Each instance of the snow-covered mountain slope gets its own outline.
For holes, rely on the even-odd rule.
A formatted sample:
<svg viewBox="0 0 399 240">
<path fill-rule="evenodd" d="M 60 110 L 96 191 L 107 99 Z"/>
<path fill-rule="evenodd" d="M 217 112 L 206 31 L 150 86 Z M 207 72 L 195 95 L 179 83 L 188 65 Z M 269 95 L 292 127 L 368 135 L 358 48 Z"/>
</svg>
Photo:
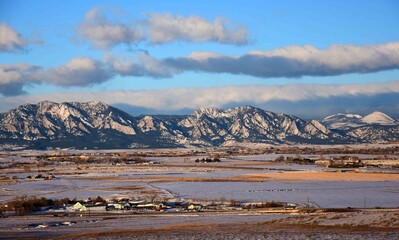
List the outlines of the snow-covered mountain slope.
<svg viewBox="0 0 399 240">
<path fill-rule="evenodd" d="M 36 105 L 31 104 L 23 105 L 5 114 L 1 117 L 0 128 L 1 131 L 11 133 L 15 137 L 21 137 L 26 140 L 32 140 L 44 138 L 53 139 L 69 135 L 82 136 L 90 133 L 95 130 L 103 130 L 110 129 L 128 135 L 135 135 L 136 131 L 132 126 L 132 118 L 127 114 L 117 109 L 100 102 L 96 101 L 84 103 L 57 103 L 46 101 L 40 102 Z"/>
<path fill-rule="evenodd" d="M 322 120 L 321 122 L 331 129 L 341 129 L 345 130 L 350 128 L 362 126 L 365 124 L 362 120 L 362 116 L 357 114 L 345 114 L 339 113 L 327 117 Z"/>
<path fill-rule="evenodd" d="M 395 142 L 399 141 L 399 125 L 376 125 L 372 124 L 374 125 L 367 125 L 349 130 L 346 134 L 349 136 L 353 137 L 354 139 L 358 139 L 362 142 L 372 143 L 385 142 Z"/>
<path fill-rule="evenodd" d="M 334 138 L 339 136 L 333 133 L 322 124 L 315 120 L 307 122 L 297 117 L 283 114 L 270 112 L 249 106 L 245 106 L 225 110 L 210 108 L 199 109 L 191 115 L 179 122 L 179 126 L 188 129 L 187 135 L 196 141 L 201 141 L 210 142 L 214 144 L 226 143 L 247 141 L 248 142 L 257 142 L 276 143 L 290 142 L 292 137 L 296 138 L 296 141 L 306 141 L 326 139 L 330 137 Z"/>
<path fill-rule="evenodd" d="M 394 125 L 398 123 L 392 118 L 386 114 L 381 112 L 376 111 L 362 118 L 362 121 L 365 123 L 370 124 L 389 125 Z"/>
<path fill-rule="evenodd" d="M 344 114 L 340 113 L 329 116 L 323 119 L 321 122 L 331 129 L 335 129 L 346 130 L 367 125 L 396 125 L 399 123 L 386 114 L 381 112 L 376 111 L 372 113 L 363 117 L 357 114 Z"/>
<path fill-rule="evenodd" d="M 306 121 L 295 116 L 271 112 L 249 106 L 238 107 L 225 110 L 214 108 L 201 108 L 187 116 L 147 116 L 133 117 L 122 111 L 101 102 L 96 101 L 84 103 L 71 102 L 59 103 L 46 101 L 36 104 L 27 104 L 0 115 L 0 148 L 6 149 L 15 148 L 39 148 L 43 149 L 58 147 L 87 148 L 113 148 L 180 147 L 192 145 L 207 146 L 230 146 L 241 143 L 268 143 L 272 144 L 319 143 L 325 144 L 394 141 L 399 141 L 397 122 L 385 114 L 376 112 L 363 118 L 359 115 L 349 114 L 338 114 L 330 116 L 321 121 L 314 120 Z"/>
</svg>

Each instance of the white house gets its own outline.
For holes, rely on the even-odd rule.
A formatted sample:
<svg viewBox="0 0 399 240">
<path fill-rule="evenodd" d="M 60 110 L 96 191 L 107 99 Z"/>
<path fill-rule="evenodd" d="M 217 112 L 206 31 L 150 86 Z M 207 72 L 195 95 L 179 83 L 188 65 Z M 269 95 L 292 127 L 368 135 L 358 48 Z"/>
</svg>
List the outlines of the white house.
<svg viewBox="0 0 399 240">
<path fill-rule="evenodd" d="M 68 208 L 75 211 L 85 211 L 87 210 L 86 206 L 83 205 L 79 202 L 75 203 L 72 207 Z"/>
</svg>

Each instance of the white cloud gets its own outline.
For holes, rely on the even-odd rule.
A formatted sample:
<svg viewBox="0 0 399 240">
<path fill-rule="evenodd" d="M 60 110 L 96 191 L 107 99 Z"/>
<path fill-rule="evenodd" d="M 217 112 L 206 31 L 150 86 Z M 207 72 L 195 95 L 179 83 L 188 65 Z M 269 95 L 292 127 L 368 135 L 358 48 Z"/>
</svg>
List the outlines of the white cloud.
<svg viewBox="0 0 399 240">
<path fill-rule="evenodd" d="M 264 78 L 287 77 L 318 76 L 329 76 L 350 73 L 366 73 L 399 68 L 399 42 L 387 43 L 388 44 L 359 46 L 347 45 L 334 45 L 325 50 L 321 50 L 311 46 L 292 46 L 269 51 L 252 51 L 240 56 L 233 56 L 205 53 L 196 53 L 188 57 L 160 59 L 163 63 L 182 71 L 193 71 L 213 73 L 224 73 L 248 75 Z"/>
<path fill-rule="evenodd" d="M 175 113 L 184 110 L 186 114 L 188 109 L 192 110 L 202 107 L 218 107 L 235 106 L 249 104 L 278 112 L 295 113 L 300 116 L 309 115 L 316 115 L 325 114 L 320 117 L 325 116 L 333 111 L 346 111 L 369 110 L 376 106 L 367 105 L 372 104 L 376 98 L 384 105 L 382 111 L 388 110 L 395 111 L 399 109 L 399 103 L 391 98 L 384 98 L 389 95 L 399 98 L 399 80 L 382 83 L 339 85 L 303 84 L 272 86 L 254 85 L 232 86 L 205 88 L 185 88 L 156 90 L 134 91 L 114 91 L 79 93 L 57 93 L 27 96 L 3 97 L 2 101 L 4 104 L 0 107 L 0 111 L 5 111 L 24 103 L 34 103 L 45 100 L 49 100 L 57 102 L 72 101 L 83 101 L 100 100 L 112 105 L 119 104 L 135 107 L 139 109 L 150 109 L 154 113 Z M 345 101 L 354 100 L 354 99 L 362 104 L 353 105 Z M 309 102 L 316 103 L 320 102 L 318 109 L 313 105 L 309 106 Z M 336 104 L 337 100 L 344 103 L 340 105 Z M 275 105 L 282 102 L 284 105 Z M 143 112 L 135 112 L 137 115 Z M 273 105 L 274 109 L 270 109 Z"/>
<path fill-rule="evenodd" d="M 38 82 L 36 75 L 40 72 L 40 68 L 36 66 L 31 65 L 22 63 L 15 64 L 0 64 L 0 94 L 6 95 L 6 96 L 22 94 L 24 93 L 23 86 L 34 82 Z"/>
<path fill-rule="evenodd" d="M 56 68 L 50 70 L 43 74 L 43 78 L 47 82 L 51 84 L 65 86 L 84 86 L 96 84 L 109 80 L 113 75 L 112 71 L 108 67 L 107 65 L 99 61 L 94 60 L 90 58 L 74 58 L 65 64 Z"/>
<path fill-rule="evenodd" d="M 247 43 L 247 29 L 234 23 L 226 18 L 218 17 L 212 22 L 207 21 L 206 19 L 196 16 L 191 16 L 186 18 L 182 16 L 175 16 L 167 13 L 161 14 L 157 13 L 149 14 L 148 25 L 148 30 L 151 42 L 157 44 L 171 42 L 176 40 L 194 42 L 204 42 L 211 41 L 225 44 L 242 45 Z"/>
<path fill-rule="evenodd" d="M 152 57 L 148 54 L 139 52 L 140 53 L 135 54 L 134 59 L 123 56 L 115 56 L 109 53 L 105 54 L 103 59 L 105 63 L 109 64 L 115 73 L 124 76 L 149 76 L 155 78 L 168 78 L 180 72 L 176 69 L 164 64 L 156 59 Z"/>
<path fill-rule="evenodd" d="M 123 23 L 119 20 L 107 17 L 102 9 L 96 7 L 88 11 L 85 16 L 83 21 L 78 25 L 77 32 L 78 36 L 90 42 L 93 47 L 99 49 L 108 49 L 120 44 L 132 45 L 137 44 L 142 41 L 148 41 L 154 44 L 161 44 L 175 41 L 198 42 L 216 42 L 224 44 L 242 45 L 247 43 L 247 29 L 237 24 L 226 18 L 218 17 L 212 22 L 197 16 L 186 17 L 173 15 L 166 13 L 162 14 L 158 13 L 154 13 L 148 14 L 146 18 L 138 21 L 131 21 L 128 23 Z"/>
<path fill-rule="evenodd" d="M 72 59 L 63 65 L 47 70 L 45 70 L 41 67 L 24 63 L 10 64 L 0 64 L 0 94 L 5 96 L 18 95 L 26 93 L 23 89 L 25 85 L 44 83 L 61 86 L 87 86 L 101 83 L 110 79 L 114 75 L 113 70 L 108 64 L 89 58 L 85 58 L 76 58 Z"/>
<path fill-rule="evenodd" d="M 321 50 L 309 45 L 305 46 L 293 46 L 267 51 L 256 50 L 240 56 L 234 56 L 224 55 L 212 52 L 194 52 L 186 57 L 157 59 L 143 53 L 137 54 L 134 60 L 127 58 L 110 57 L 107 61 L 114 69 L 117 74 L 128 76 L 148 76 L 158 78 L 168 78 L 181 73 L 191 71 L 195 72 L 218 73 L 227 73 L 237 75 L 244 75 L 253 76 L 261 78 L 299 78 L 305 76 L 332 76 L 350 73 L 366 73 L 387 70 L 399 69 L 399 42 L 387 43 L 388 44 L 359 46 L 347 45 L 334 45 L 324 50 Z"/>
<path fill-rule="evenodd" d="M 2 65 L 0 68 L 0 84 L 8 84 L 14 82 L 20 82 L 22 79 L 21 68 L 17 65 L 13 66 L 7 65 Z"/>
<path fill-rule="evenodd" d="M 207 59 L 214 58 L 218 58 L 223 57 L 223 55 L 213 52 L 193 52 L 187 57 L 190 59 L 198 61 L 206 61 Z"/>
<path fill-rule="evenodd" d="M 298 78 L 304 76 L 330 76 L 351 73 L 364 73 L 399 69 L 399 42 L 385 44 L 360 46 L 346 45 L 335 45 L 323 51 L 311 46 L 292 46 L 269 51 L 252 51 L 241 56 L 228 56 L 210 52 L 194 52 L 187 57 L 158 59 L 151 56 L 147 53 L 137 53 L 132 57 L 126 57 L 116 56 L 110 53 L 104 55 L 102 61 L 89 58 L 75 58 L 63 65 L 45 71 L 40 68 L 25 64 L 26 69 L 22 69 L 21 65 L 1 65 L 0 70 L 0 94 L 22 94 L 23 85 L 31 83 L 44 82 L 50 84 L 62 86 L 88 86 L 97 84 L 107 81 L 116 75 L 137 77 L 144 76 L 156 78 L 170 78 L 178 74 L 189 71 L 213 73 L 225 73 L 254 76 L 262 78 Z M 15 90 L 7 92 L 7 88 Z"/>
<path fill-rule="evenodd" d="M 135 24 L 125 24 L 110 20 L 103 14 L 99 8 L 93 8 L 86 13 L 84 20 L 78 27 L 77 31 L 80 36 L 90 42 L 94 48 L 104 49 L 112 47 L 119 44 L 128 44 L 126 45 L 134 44 L 140 41 L 144 40 L 145 36 L 141 28 L 140 28 Z"/>
<path fill-rule="evenodd" d="M 28 40 L 26 39 L 20 34 L 13 29 L 8 25 L 6 23 L 2 23 L 1 25 L 0 23 L 0 52 L 15 52 L 23 50 L 28 46 Z"/>
</svg>

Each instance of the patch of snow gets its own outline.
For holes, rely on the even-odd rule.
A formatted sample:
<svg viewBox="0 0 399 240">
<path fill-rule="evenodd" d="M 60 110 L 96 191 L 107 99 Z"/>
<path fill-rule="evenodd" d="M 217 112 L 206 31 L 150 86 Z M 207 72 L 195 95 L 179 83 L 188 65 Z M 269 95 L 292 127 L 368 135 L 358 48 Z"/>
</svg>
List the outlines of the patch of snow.
<svg viewBox="0 0 399 240">
<path fill-rule="evenodd" d="M 130 126 L 123 125 L 116 122 L 112 120 L 111 120 L 109 124 L 110 124 L 110 128 L 118 131 L 127 135 L 135 135 L 136 133 L 134 129 Z"/>
<path fill-rule="evenodd" d="M 154 122 L 154 118 L 150 116 L 144 116 L 139 122 L 137 126 L 139 127 L 142 132 L 146 132 L 156 130 Z"/>
<path fill-rule="evenodd" d="M 386 114 L 381 112 L 376 111 L 372 113 L 364 117 L 363 117 L 362 121 L 369 124 L 373 124 L 388 125 L 393 125 L 397 122 L 395 120 Z"/>
<path fill-rule="evenodd" d="M 361 115 L 355 114 L 348 114 L 338 113 L 336 114 L 335 114 L 325 117 L 323 121 L 326 121 L 331 119 L 344 118 L 348 118 L 361 119 L 362 117 Z"/>
</svg>

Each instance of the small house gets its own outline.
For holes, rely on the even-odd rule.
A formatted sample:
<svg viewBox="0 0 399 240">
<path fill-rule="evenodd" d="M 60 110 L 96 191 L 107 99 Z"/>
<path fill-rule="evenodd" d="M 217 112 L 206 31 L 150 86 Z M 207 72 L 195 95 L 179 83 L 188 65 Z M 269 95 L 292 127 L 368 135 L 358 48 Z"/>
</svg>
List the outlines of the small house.
<svg viewBox="0 0 399 240">
<path fill-rule="evenodd" d="M 79 202 L 75 203 L 72 207 L 70 207 L 71 210 L 78 211 L 85 211 L 87 210 L 86 206 L 83 205 Z"/>
<path fill-rule="evenodd" d="M 124 205 L 119 203 L 109 203 L 108 205 L 107 203 L 106 210 L 120 210 L 124 209 Z"/>
<path fill-rule="evenodd" d="M 202 209 L 202 205 L 198 204 L 190 204 L 187 208 L 187 210 L 192 211 L 200 211 Z"/>
<path fill-rule="evenodd" d="M 106 211 L 106 205 L 91 205 L 93 206 L 88 206 L 86 207 L 87 211 Z"/>
</svg>

